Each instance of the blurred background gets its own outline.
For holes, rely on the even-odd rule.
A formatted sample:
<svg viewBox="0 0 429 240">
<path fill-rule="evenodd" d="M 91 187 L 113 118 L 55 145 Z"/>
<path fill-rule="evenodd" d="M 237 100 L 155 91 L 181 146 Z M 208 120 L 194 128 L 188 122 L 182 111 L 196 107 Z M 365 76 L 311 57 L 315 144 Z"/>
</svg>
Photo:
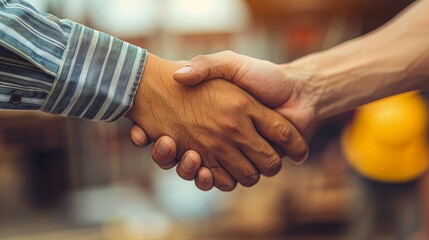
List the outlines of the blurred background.
<svg viewBox="0 0 429 240">
<path fill-rule="evenodd" d="M 241 187 L 231 193 L 223 193 L 219 191 L 201 192 L 192 183 L 179 179 L 174 170 L 161 171 L 150 158 L 150 148 L 134 149 L 129 139 L 130 122 L 125 119 L 110 124 L 74 119 L 60 118 L 39 113 L 1 111 L 0 116 L 0 240 L 55 239 L 93 240 L 212 239 L 289 239 L 295 240 L 336 239 L 354 240 L 383 239 L 428 239 L 429 199 L 429 178 L 426 174 L 427 162 L 427 98 L 414 92 L 363 107 L 355 112 L 344 114 L 317 124 L 306 134 L 311 150 L 309 159 L 304 165 L 296 166 L 285 160 L 283 170 L 274 178 L 264 178 L 255 187 L 248 189 Z M 284 63 L 313 52 L 323 50 L 366 33 L 385 23 L 413 1 L 408 0 L 140 0 L 32 0 L 33 4 L 40 10 L 79 22 L 142 47 L 159 56 L 172 60 L 189 59 L 196 55 L 211 53 L 228 49 L 244 54 L 278 63 Z"/>
</svg>

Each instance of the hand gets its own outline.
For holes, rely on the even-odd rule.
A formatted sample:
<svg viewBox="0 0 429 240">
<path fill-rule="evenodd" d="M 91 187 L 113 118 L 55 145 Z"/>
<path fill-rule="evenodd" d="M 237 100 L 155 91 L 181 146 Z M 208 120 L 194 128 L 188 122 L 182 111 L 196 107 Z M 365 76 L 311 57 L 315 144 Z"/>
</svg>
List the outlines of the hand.
<svg viewBox="0 0 429 240">
<path fill-rule="evenodd" d="M 153 146 L 152 151 L 152 157 L 159 166 L 161 168 L 167 170 L 172 168 L 177 165 L 176 170 L 179 176 L 186 180 L 195 180 L 195 184 L 200 190 L 207 191 L 211 190 L 213 187 L 213 176 L 208 168 L 201 166 L 201 158 L 199 154 L 192 150 L 187 151 L 182 157 L 177 166 L 178 161 L 176 160 L 177 154 L 177 149 L 175 141 L 170 136 L 163 136 L 157 140 Z M 133 124 L 130 131 L 131 139 L 132 143 L 138 148 L 144 148 L 149 142 L 149 140 L 143 129 L 136 124 Z"/>
<path fill-rule="evenodd" d="M 301 132 L 305 132 L 315 120 L 316 100 L 310 93 L 314 95 L 313 87 L 305 83 L 307 79 L 306 73 L 295 68 L 291 65 L 278 65 L 271 62 L 257 59 L 242 55 L 229 51 L 226 51 L 214 54 L 197 56 L 185 67 L 177 71 L 174 77 L 177 82 L 191 86 L 207 80 L 220 79 L 228 80 L 248 92 L 259 101 L 270 108 L 274 109 L 294 124 Z"/>
<path fill-rule="evenodd" d="M 288 117 L 303 133 L 316 119 L 322 119 L 346 111 L 375 100 L 403 92 L 429 88 L 427 79 L 429 62 L 426 26 L 429 18 L 425 11 L 429 5 L 429 1 L 421 1 L 411 6 L 388 24 L 365 36 L 344 43 L 331 49 L 309 55 L 290 64 L 280 66 L 228 52 L 195 58 L 187 70 L 189 74 L 178 74 L 174 77 L 180 82 L 194 84 L 205 78 L 209 79 L 215 76 L 223 76 L 250 92 L 261 101 L 271 106 L 276 107 L 283 116 Z M 402 48 L 397 47 L 411 42 L 410 47 Z M 259 73 L 268 74 L 264 76 Z"/>
<path fill-rule="evenodd" d="M 132 107 L 126 116 L 142 127 L 151 139 L 156 139 L 164 135 L 171 136 L 178 144 L 177 152 L 180 157 L 186 150 L 195 149 L 203 156 L 202 165 L 209 168 L 213 176 L 213 184 L 220 189 L 228 191 L 233 189 L 237 181 L 244 186 L 252 186 L 258 181 L 260 173 L 269 176 L 276 174 L 279 170 L 281 165 L 280 157 L 264 138 L 273 143 L 297 161 L 305 157 L 307 150 L 306 144 L 296 129 L 282 117 L 274 112 L 264 107 L 243 91 L 224 81 L 215 80 L 191 87 L 187 87 L 174 82 L 171 77 L 176 69 L 182 66 L 155 57 L 151 54 L 147 61 L 147 66 Z"/>
<path fill-rule="evenodd" d="M 306 87 L 310 88 L 304 84 L 305 75 L 301 75 L 296 74 L 292 67 L 276 65 L 270 62 L 256 59 L 226 51 L 220 53 L 204 56 L 199 56 L 193 59 L 185 68 L 180 70 L 174 76 L 177 81 L 189 85 L 193 85 L 204 80 L 209 80 L 215 78 L 222 78 L 230 81 L 246 90 L 267 106 L 274 108 L 294 123 L 300 131 L 304 132 L 313 123 L 315 114 L 315 105 L 311 103 L 311 96 L 306 96 Z M 195 178 L 195 182 L 198 187 L 203 190 L 207 190 L 211 189 L 212 176 L 209 170 L 203 167 L 199 169 L 200 163 L 200 158 L 197 152 L 191 151 L 191 153 L 180 160 L 177 169 L 178 174 L 183 178 L 189 180 Z M 152 153 L 154 159 L 162 168 L 171 168 L 177 164 L 175 152 L 172 150 L 176 148 L 173 139 L 165 137 L 163 141 L 159 140 L 155 146 Z M 161 155 L 158 150 L 160 145 L 169 150 L 171 155 L 167 157 Z M 134 134 L 136 139 L 140 135 Z"/>
</svg>

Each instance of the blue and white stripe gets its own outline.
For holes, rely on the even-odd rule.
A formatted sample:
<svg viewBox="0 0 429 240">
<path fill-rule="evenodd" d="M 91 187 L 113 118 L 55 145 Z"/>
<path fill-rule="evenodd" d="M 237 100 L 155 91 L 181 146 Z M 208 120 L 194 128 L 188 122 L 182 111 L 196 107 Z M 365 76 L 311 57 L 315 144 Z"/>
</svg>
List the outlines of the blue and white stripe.
<svg viewBox="0 0 429 240">
<path fill-rule="evenodd" d="M 104 33 L 99 32 L 68 20 L 61 20 L 51 15 L 39 12 L 23 0 L 0 0 L 0 108 L 4 109 L 39 110 L 50 113 L 96 120 L 113 121 L 125 114 L 130 107 L 139 83 L 147 53 L 144 49 L 131 45 Z M 20 105 L 10 103 L 10 99 L 13 94 L 20 94 L 22 98 Z"/>
</svg>

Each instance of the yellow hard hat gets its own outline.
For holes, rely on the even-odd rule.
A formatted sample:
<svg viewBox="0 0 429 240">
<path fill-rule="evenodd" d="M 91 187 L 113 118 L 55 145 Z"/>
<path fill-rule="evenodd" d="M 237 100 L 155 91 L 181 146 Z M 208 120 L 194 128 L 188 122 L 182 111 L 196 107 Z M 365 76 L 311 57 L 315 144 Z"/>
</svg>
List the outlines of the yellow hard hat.
<svg viewBox="0 0 429 240">
<path fill-rule="evenodd" d="M 409 92 L 383 99 L 364 106 L 358 109 L 354 120 L 345 130 L 342 135 L 341 140 L 342 149 L 349 163 L 361 174 L 371 179 L 386 182 L 397 183 L 410 181 L 418 177 L 424 173 L 428 166 L 428 156 L 426 132 L 427 126 L 427 111 L 425 102 L 423 98 L 415 92 Z"/>
</svg>

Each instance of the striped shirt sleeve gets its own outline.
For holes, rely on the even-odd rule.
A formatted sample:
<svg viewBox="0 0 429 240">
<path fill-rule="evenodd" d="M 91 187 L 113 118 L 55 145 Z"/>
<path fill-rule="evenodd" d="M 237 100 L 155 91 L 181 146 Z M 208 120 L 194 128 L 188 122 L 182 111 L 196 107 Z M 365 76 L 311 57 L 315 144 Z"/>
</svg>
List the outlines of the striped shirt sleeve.
<svg viewBox="0 0 429 240">
<path fill-rule="evenodd" d="M 94 120 L 113 121 L 124 115 L 131 106 L 136 91 L 141 77 L 147 53 L 144 49 L 134 46 L 109 35 L 68 20 L 61 20 L 51 15 L 39 12 L 23 0 L 0 0 L 0 109 L 35 110 L 40 110 L 48 113 Z"/>
</svg>

